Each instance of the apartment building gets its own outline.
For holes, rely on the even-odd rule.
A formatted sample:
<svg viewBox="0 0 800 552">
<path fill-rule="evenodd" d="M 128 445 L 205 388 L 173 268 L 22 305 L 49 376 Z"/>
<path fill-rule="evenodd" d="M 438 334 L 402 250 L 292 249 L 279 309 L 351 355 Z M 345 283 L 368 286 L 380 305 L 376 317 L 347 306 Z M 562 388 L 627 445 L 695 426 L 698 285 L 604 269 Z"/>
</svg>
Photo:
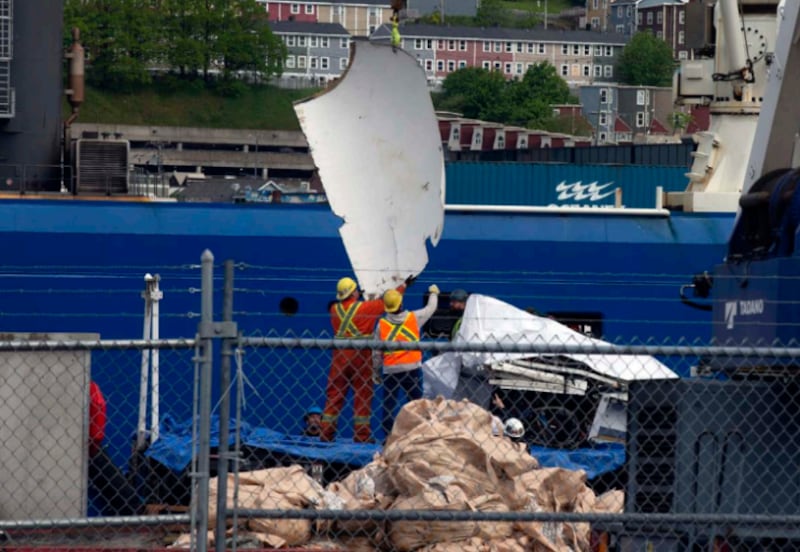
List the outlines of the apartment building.
<svg viewBox="0 0 800 552">
<path fill-rule="evenodd" d="M 386 0 L 336 0 L 316 1 L 276 0 L 259 0 L 268 12 L 270 21 L 289 21 L 315 23 L 330 23 L 342 25 L 351 36 L 368 37 L 381 25 L 389 22 L 392 14 L 390 3 Z"/>
<path fill-rule="evenodd" d="M 335 23 L 324 23 L 289 21 L 276 21 L 269 24 L 272 32 L 283 40 L 287 47 L 288 54 L 280 84 L 285 86 L 294 81 L 299 85 L 323 85 L 341 75 L 348 65 L 350 46 L 350 35 L 342 25 Z"/>
<path fill-rule="evenodd" d="M 595 129 L 595 143 L 599 145 L 635 142 L 639 143 L 646 142 L 653 131 L 663 135 L 663 130 L 669 128 L 669 118 L 674 109 L 671 87 L 633 86 L 608 83 L 583 86 L 580 90 L 579 97 L 584 115 Z"/>
<path fill-rule="evenodd" d="M 609 26 L 610 0 L 586 0 L 586 20 L 589 30 L 603 32 L 611 31 L 614 29 Z"/>
<path fill-rule="evenodd" d="M 636 20 L 637 6 L 641 0 L 611 0 L 609 14 L 609 28 L 615 33 L 629 37 L 636 33 L 637 29 Z"/>
<path fill-rule="evenodd" d="M 509 79 L 523 77 L 528 68 L 538 63 L 547 62 L 554 66 L 572 89 L 585 84 L 614 81 L 616 60 L 625 44 L 624 37 L 615 34 L 584 31 L 543 30 L 440 26 L 428 25 L 404 25 L 401 29 L 402 47 L 417 58 L 427 75 L 429 84 L 434 88 L 440 86 L 448 74 L 465 67 L 478 67 L 501 72 Z M 372 36 L 372 40 L 389 40 L 390 27 L 382 26 Z"/>
<path fill-rule="evenodd" d="M 637 27 L 639 31 L 649 31 L 657 37 L 665 41 L 672 48 L 675 59 L 688 59 L 690 51 L 686 43 L 686 5 L 689 0 L 641 0 L 638 5 L 637 14 Z"/>
</svg>

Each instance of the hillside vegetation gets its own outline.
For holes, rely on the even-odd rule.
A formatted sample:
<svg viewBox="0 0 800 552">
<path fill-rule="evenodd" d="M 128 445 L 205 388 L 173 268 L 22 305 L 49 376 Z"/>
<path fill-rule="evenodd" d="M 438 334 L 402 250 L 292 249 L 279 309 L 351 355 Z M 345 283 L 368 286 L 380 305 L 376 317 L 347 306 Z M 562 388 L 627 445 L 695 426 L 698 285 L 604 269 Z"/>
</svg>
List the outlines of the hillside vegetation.
<svg viewBox="0 0 800 552">
<path fill-rule="evenodd" d="M 292 105 L 292 101 L 313 95 L 318 90 L 287 90 L 265 85 L 242 87 L 236 97 L 226 97 L 204 87 L 199 83 L 194 86 L 190 83 L 169 86 L 159 83 L 140 87 L 136 92 L 118 93 L 88 88 L 85 101 L 81 108 L 77 123 L 92 123 L 205 127 L 216 128 L 298 130 L 299 126 Z M 65 101 L 64 112 L 69 114 L 69 107 Z"/>
</svg>

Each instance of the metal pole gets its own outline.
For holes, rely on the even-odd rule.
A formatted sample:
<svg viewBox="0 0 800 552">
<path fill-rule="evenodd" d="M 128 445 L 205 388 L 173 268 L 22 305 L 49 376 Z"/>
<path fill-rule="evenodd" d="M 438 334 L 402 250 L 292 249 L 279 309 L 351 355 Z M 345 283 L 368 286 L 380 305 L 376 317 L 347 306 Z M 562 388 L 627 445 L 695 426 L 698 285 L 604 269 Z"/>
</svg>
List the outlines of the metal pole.
<svg viewBox="0 0 800 552">
<path fill-rule="evenodd" d="M 227 477 L 229 464 L 228 459 L 228 450 L 230 411 L 230 395 L 232 344 L 232 338 L 223 338 L 221 346 L 220 391 L 222 394 L 220 404 L 219 422 L 218 477 L 217 512 L 215 536 L 215 552 L 225 552 L 226 548 L 225 540 L 227 516 Z M 223 315 L 222 322 L 233 322 L 233 294 L 234 264 L 233 260 L 226 260 L 224 267 Z"/>
<path fill-rule="evenodd" d="M 143 451 L 145 447 L 147 422 L 147 407 L 151 350 L 150 348 L 143 348 L 142 353 L 140 372 L 139 407 L 136 441 L 136 452 Z M 145 289 L 142 295 L 144 303 L 143 339 L 146 341 L 151 340 L 152 325 L 152 295 L 151 291 L 152 287 L 153 278 L 149 273 L 144 276 L 145 285 Z"/>
<path fill-rule="evenodd" d="M 208 526 L 209 483 L 210 463 L 209 457 L 210 437 L 211 391 L 211 378 L 213 346 L 212 330 L 213 324 L 213 270 L 214 256 L 209 250 L 205 250 L 201 257 L 201 328 L 202 354 L 198 397 L 199 402 L 198 467 L 196 475 L 196 501 L 195 506 L 197 510 L 196 548 L 197 552 L 207 552 Z"/>
<path fill-rule="evenodd" d="M 157 440 L 160 432 L 160 370 L 159 365 L 160 353 L 160 349 L 156 348 L 151 351 L 151 423 L 150 442 L 151 444 Z M 157 342 L 160 338 L 160 329 L 159 325 L 160 317 L 160 311 L 159 304 L 163 296 L 159 286 L 160 279 L 160 275 L 156 274 L 152 285 L 151 296 L 152 307 L 151 308 L 152 319 L 151 330 L 152 340 Z"/>
</svg>

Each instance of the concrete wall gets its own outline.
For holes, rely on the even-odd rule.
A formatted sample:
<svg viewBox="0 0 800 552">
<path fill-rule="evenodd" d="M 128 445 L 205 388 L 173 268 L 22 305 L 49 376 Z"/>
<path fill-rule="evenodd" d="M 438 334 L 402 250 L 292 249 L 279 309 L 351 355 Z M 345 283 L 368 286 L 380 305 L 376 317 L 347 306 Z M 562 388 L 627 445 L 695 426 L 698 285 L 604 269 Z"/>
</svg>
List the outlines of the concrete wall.
<svg viewBox="0 0 800 552">
<path fill-rule="evenodd" d="M 88 389 L 90 378 L 90 353 L 83 351 L 62 351 L 20 352 L 0 352 L 0 443 L 0 464 L 3 468 L 0 473 L 0 520 L 16 520 L 38 518 L 76 517 L 86 514 L 87 494 Z M 52 334 L 48 335 L 4 334 L 2 340 L 40 339 L 60 341 L 80 339 L 97 340 L 97 335 Z"/>
</svg>

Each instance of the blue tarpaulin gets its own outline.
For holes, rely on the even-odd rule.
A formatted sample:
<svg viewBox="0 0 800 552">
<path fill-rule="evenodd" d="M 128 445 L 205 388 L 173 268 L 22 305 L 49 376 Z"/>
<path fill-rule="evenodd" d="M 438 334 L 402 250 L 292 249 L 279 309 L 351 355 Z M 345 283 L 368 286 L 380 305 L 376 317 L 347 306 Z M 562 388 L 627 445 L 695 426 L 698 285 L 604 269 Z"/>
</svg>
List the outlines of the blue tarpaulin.
<svg viewBox="0 0 800 552">
<path fill-rule="evenodd" d="M 317 437 L 290 435 L 261 427 L 254 427 L 242 422 L 240 429 L 241 443 L 256 448 L 309 460 L 345 464 L 357 468 L 368 464 L 381 449 L 381 445 L 356 443 L 348 438 L 329 443 L 320 441 Z M 621 467 L 625 460 L 624 446 L 620 444 L 599 444 L 589 448 L 566 450 L 532 446 L 528 449 L 542 467 L 558 467 L 574 470 L 583 469 L 591 479 Z M 177 424 L 166 422 L 158 440 L 146 451 L 146 456 L 176 472 L 182 472 L 191 463 L 191 423 Z M 211 421 L 211 447 L 217 447 L 219 443 L 219 418 L 213 417 Z M 234 444 L 234 428 L 231 423 L 229 446 Z"/>
</svg>

